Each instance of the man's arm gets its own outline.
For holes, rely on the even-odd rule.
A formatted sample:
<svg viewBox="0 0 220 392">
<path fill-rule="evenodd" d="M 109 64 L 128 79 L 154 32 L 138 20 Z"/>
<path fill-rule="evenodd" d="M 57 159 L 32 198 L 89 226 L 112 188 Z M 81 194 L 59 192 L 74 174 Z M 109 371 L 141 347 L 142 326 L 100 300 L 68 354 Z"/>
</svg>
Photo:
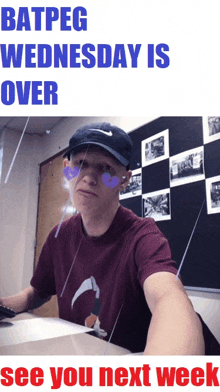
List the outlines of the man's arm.
<svg viewBox="0 0 220 392">
<path fill-rule="evenodd" d="M 0 305 L 2 305 L 11 308 L 15 313 L 19 313 L 27 311 L 36 308 L 40 306 L 44 303 L 48 301 L 51 297 L 50 297 L 43 299 L 40 298 L 37 291 L 31 286 L 28 286 L 30 287 L 24 289 L 24 290 L 17 294 L 9 297 L 1 298 L 0 301 Z"/>
<path fill-rule="evenodd" d="M 147 343 L 144 354 L 148 355 L 204 355 L 205 350 L 201 322 L 196 314 L 190 301 L 180 280 L 175 281 L 175 275 L 168 272 L 158 272 L 148 277 L 144 283 L 144 291 L 146 300 L 152 313 L 152 317 L 148 333 Z"/>
</svg>

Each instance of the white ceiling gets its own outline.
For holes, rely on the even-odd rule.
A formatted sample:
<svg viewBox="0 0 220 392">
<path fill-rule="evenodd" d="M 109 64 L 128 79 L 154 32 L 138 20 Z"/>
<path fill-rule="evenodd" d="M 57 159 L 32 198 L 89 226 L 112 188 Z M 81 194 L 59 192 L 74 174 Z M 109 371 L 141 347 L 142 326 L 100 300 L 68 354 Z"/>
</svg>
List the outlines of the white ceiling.
<svg viewBox="0 0 220 392">
<path fill-rule="evenodd" d="M 43 136 L 47 130 L 51 130 L 56 125 L 57 125 L 67 117 L 56 117 L 30 117 L 25 133 L 28 134 L 37 134 Z M 116 125 L 128 132 L 137 128 L 144 124 L 154 120 L 154 119 L 158 117 L 142 117 L 138 118 L 128 117 L 112 117 Z M 22 133 L 23 130 L 27 121 L 28 117 L 0 117 L 0 133 L 4 129 L 8 129 Z M 97 122 L 104 121 L 111 122 L 111 118 L 100 117 Z"/>
<path fill-rule="evenodd" d="M 42 136 L 46 131 L 46 130 L 50 130 L 57 124 L 65 118 L 63 117 L 30 117 L 25 133 L 30 134 L 37 134 Z M 20 132 L 22 132 L 26 123 L 27 119 L 27 117 L 0 117 L 0 131 L 4 129 L 8 129 Z"/>
</svg>

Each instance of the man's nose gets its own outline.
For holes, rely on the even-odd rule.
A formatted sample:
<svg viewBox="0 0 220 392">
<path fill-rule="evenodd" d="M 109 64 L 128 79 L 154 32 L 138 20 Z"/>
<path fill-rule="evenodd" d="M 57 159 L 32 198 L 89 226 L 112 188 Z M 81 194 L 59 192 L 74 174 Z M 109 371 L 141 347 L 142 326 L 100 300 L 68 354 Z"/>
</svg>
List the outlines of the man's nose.
<svg viewBox="0 0 220 392">
<path fill-rule="evenodd" d="M 90 185 L 97 185 L 98 181 L 98 174 L 97 170 L 93 167 L 91 167 L 87 169 L 83 178 L 84 181 Z"/>
</svg>

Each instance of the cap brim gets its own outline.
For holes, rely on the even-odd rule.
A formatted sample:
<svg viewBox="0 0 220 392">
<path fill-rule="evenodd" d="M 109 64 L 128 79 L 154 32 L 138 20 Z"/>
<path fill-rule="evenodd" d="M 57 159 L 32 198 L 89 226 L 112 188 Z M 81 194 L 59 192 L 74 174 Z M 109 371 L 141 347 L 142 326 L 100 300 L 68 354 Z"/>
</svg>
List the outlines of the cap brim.
<svg viewBox="0 0 220 392">
<path fill-rule="evenodd" d="M 81 149 L 77 147 L 79 147 L 91 145 L 97 145 L 108 151 L 111 154 L 123 165 L 126 167 L 129 165 L 129 161 L 125 158 L 121 156 L 121 155 L 111 148 L 101 143 L 93 142 L 84 142 L 68 149 L 63 156 L 64 158 L 67 157 L 69 158 L 70 153 L 73 151 L 79 150 Z"/>
</svg>

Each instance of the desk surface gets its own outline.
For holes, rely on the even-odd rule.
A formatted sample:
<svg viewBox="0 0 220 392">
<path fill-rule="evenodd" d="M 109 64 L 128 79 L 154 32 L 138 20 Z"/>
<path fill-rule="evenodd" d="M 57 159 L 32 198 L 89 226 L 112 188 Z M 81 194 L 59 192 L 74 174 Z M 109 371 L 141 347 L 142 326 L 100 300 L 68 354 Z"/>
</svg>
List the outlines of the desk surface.
<svg viewBox="0 0 220 392">
<path fill-rule="evenodd" d="M 65 336 L 61 336 L 54 338 L 44 340 L 32 341 L 24 343 L 8 345 L 9 346 L 0 347 L 0 355 L 106 355 L 125 355 L 130 353 L 130 351 L 123 348 L 110 343 L 107 352 L 105 353 L 107 345 L 107 342 L 86 333 L 81 333 L 79 334 L 69 335 Z M 23 320 L 32 318 L 36 317 L 29 313 L 25 313 L 21 315 L 17 315 L 14 319 L 4 319 L 13 323 L 13 320 Z M 13 327 L 10 327 L 10 332 L 11 332 Z"/>
</svg>

